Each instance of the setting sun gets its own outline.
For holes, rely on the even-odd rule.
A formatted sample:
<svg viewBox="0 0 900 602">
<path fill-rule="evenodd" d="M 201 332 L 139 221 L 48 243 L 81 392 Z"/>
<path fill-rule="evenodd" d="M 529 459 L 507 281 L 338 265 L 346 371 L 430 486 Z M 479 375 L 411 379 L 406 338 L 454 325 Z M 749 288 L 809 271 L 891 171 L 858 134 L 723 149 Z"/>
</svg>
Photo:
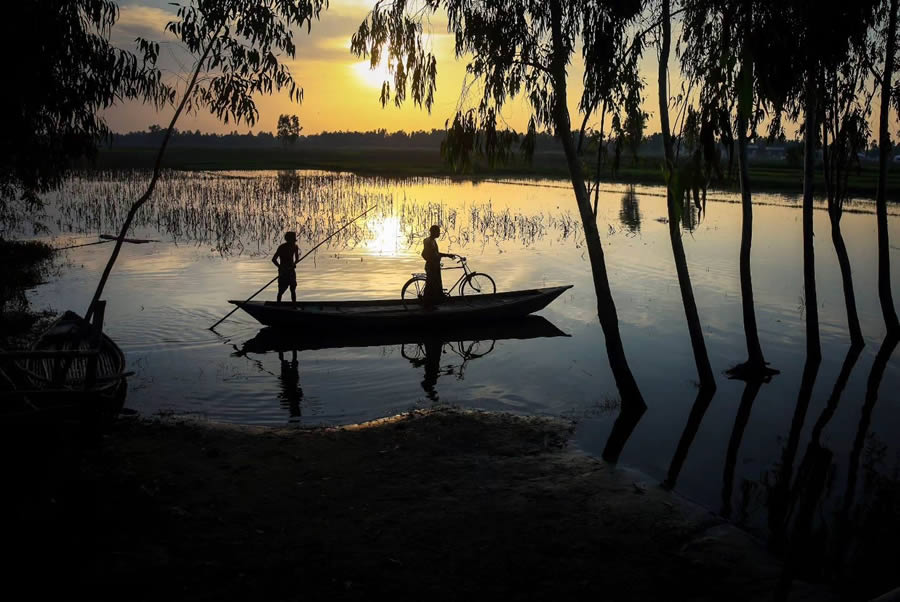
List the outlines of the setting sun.
<svg viewBox="0 0 900 602">
<path fill-rule="evenodd" d="M 375 68 L 371 68 L 369 61 L 363 61 L 352 64 L 351 67 L 357 79 L 370 88 L 381 89 L 384 82 L 393 80 L 388 70 L 387 61 L 385 57 L 380 62 Z"/>
</svg>

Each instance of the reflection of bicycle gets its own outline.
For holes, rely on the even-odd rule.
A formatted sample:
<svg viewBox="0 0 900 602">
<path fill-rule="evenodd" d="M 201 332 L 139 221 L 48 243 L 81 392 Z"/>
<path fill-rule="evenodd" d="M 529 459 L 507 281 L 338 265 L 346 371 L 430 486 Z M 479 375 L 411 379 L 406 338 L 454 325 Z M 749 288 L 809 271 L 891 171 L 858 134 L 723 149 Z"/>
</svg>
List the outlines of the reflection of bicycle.
<svg viewBox="0 0 900 602">
<path fill-rule="evenodd" d="M 454 289 L 458 289 L 460 296 L 471 296 L 485 294 L 492 294 L 496 292 L 496 288 L 493 278 L 486 274 L 470 271 L 467 266 L 466 257 L 459 256 L 457 260 L 460 266 L 440 269 L 445 270 L 463 269 L 463 275 L 446 291 L 449 295 Z M 404 302 L 420 300 L 424 293 L 426 278 L 426 273 L 412 273 L 413 277 L 404 284 L 401 291 L 401 297 Z"/>
<path fill-rule="evenodd" d="M 463 379 L 463 374 L 469 361 L 485 356 L 494 350 L 496 340 L 475 340 L 471 341 L 440 341 L 440 347 L 439 354 L 443 354 L 446 349 L 462 358 L 462 363 L 457 366 L 450 365 L 445 368 L 438 368 L 440 374 L 445 375 L 456 374 L 458 379 Z M 403 343 L 401 347 L 401 356 L 411 362 L 413 366 L 418 367 L 427 365 L 429 359 L 435 362 L 435 367 L 439 367 L 440 356 L 429 358 L 426 348 L 426 344 L 420 343 Z"/>
</svg>

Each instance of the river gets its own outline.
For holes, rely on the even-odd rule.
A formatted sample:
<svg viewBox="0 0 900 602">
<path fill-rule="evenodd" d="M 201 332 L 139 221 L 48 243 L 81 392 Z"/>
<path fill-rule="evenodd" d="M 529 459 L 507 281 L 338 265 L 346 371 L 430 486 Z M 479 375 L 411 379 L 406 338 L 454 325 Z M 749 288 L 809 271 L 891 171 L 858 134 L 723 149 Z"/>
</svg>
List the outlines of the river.
<svg viewBox="0 0 900 602">
<path fill-rule="evenodd" d="M 132 235 L 160 242 L 125 246 L 106 289 L 106 330 L 125 351 L 130 371 L 127 406 L 144 414 L 188 414 L 215 421 L 273 425 L 349 424 L 439 404 L 577 419 L 576 444 L 588 453 L 601 455 L 620 411 L 619 398 L 606 356 L 587 255 L 571 188 L 563 181 L 480 181 L 437 179 L 380 179 L 316 172 L 170 173 L 162 180 L 153 200 L 141 213 Z M 723 371 L 746 359 L 738 271 L 741 218 L 738 195 L 710 191 L 705 212 L 685 211 L 682 232 L 701 321 L 719 389 L 707 407 L 695 406 L 697 378 L 668 236 L 664 189 L 657 187 L 601 186 L 598 222 L 627 356 L 648 407 L 624 442 L 619 461 L 661 482 L 668 476 L 677 491 L 764 537 L 795 527 L 815 459 L 828 456 L 810 524 L 829 533 L 821 553 L 849 545 L 837 535 L 850 524 L 857 532 L 887 491 L 897 498 L 900 452 L 900 353 L 888 359 L 875 401 L 868 381 L 885 332 L 876 290 L 876 229 L 873 202 L 862 199 L 848 204 L 841 224 L 852 264 L 859 318 L 867 342 L 840 395 L 832 393 L 850 347 L 841 281 L 824 205 L 815 212 L 817 279 L 823 357 L 807 404 L 801 400 L 801 379 L 805 360 L 804 301 L 799 196 L 755 194 L 752 270 L 759 333 L 766 358 L 780 373 L 756 392 L 724 376 Z M 465 255 L 471 268 L 492 275 L 500 291 L 571 283 L 575 286 L 540 314 L 568 336 L 445 342 L 439 352 L 434 345 L 342 346 L 286 352 L 246 352 L 245 343 L 258 335 L 261 326 L 239 311 L 213 333 L 207 328 L 231 309 L 226 300 L 245 298 L 275 275 L 269 258 L 285 229 L 297 230 L 302 251 L 349 218 L 374 204 L 376 209 L 299 265 L 299 295 L 305 299 L 369 299 L 396 297 L 411 273 L 422 271 L 421 241 L 432 222 L 442 224 L 441 251 Z M 48 198 L 45 238 L 58 247 L 93 242 L 99 233 L 115 233 L 131 200 L 138 196 L 147 178 L 137 171 L 75 176 Z M 84 311 L 112 245 L 104 244 L 67 250 L 60 275 L 29 294 L 34 307 Z M 889 221 L 894 298 L 900 300 L 900 209 L 891 206 Z M 680 441 L 684 464 L 672 466 Z M 260 298 L 275 298 L 274 286 Z"/>
</svg>

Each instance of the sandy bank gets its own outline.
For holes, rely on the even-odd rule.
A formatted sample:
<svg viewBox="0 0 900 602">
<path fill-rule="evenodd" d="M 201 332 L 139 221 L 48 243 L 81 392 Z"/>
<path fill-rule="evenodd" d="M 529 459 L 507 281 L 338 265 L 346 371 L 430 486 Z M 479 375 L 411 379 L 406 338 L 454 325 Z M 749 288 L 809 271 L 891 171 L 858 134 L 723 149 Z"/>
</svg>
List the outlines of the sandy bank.
<svg viewBox="0 0 900 602">
<path fill-rule="evenodd" d="M 21 444 L 12 476 L 13 538 L 22 565 L 14 570 L 35 588 L 53 587 L 72 595 L 135 600 L 365 600 L 383 596 L 415 600 L 497 596 L 507 599 L 682 600 L 771 600 L 782 570 L 757 541 L 705 511 L 658 488 L 656 484 L 567 448 L 572 425 L 564 421 L 453 411 L 411 415 L 357 428 L 305 430 L 238 427 L 179 420 L 120 419 L 98 448 L 78 454 L 64 448 L 54 450 L 32 438 Z M 828 600 L 815 588 L 794 582 L 790 600 Z"/>
</svg>

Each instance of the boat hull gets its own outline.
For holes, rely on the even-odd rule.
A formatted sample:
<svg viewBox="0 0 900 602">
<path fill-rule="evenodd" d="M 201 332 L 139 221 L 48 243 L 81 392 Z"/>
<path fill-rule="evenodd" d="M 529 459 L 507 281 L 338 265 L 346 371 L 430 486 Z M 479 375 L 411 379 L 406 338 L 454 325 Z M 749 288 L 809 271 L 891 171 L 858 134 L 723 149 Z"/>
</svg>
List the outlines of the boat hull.
<svg viewBox="0 0 900 602">
<path fill-rule="evenodd" d="M 400 300 L 350 301 L 311 301 L 299 302 L 295 305 L 289 302 L 229 301 L 266 326 L 295 327 L 313 330 L 331 331 L 341 329 L 372 328 L 381 329 L 427 327 L 473 322 L 486 322 L 521 317 L 541 310 L 572 286 L 568 285 L 468 297 L 450 297 L 433 310 L 427 310 L 418 303 L 412 302 L 405 304 Z"/>
<path fill-rule="evenodd" d="M 95 409 L 104 420 L 112 419 L 120 412 L 125 400 L 127 389 L 124 354 L 115 342 L 105 334 L 101 334 L 94 382 L 90 386 L 86 384 L 89 360 L 85 357 L 78 357 L 70 360 L 58 359 L 32 359 L 24 362 L 27 382 L 31 391 L 28 396 L 34 406 L 40 409 L 60 408 L 65 406 Z M 32 347 L 32 351 L 60 351 L 87 350 L 91 348 L 89 323 L 74 312 L 67 311 L 54 322 L 41 336 Z M 62 371 L 66 375 L 60 379 L 58 375 Z"/>
</svg>

